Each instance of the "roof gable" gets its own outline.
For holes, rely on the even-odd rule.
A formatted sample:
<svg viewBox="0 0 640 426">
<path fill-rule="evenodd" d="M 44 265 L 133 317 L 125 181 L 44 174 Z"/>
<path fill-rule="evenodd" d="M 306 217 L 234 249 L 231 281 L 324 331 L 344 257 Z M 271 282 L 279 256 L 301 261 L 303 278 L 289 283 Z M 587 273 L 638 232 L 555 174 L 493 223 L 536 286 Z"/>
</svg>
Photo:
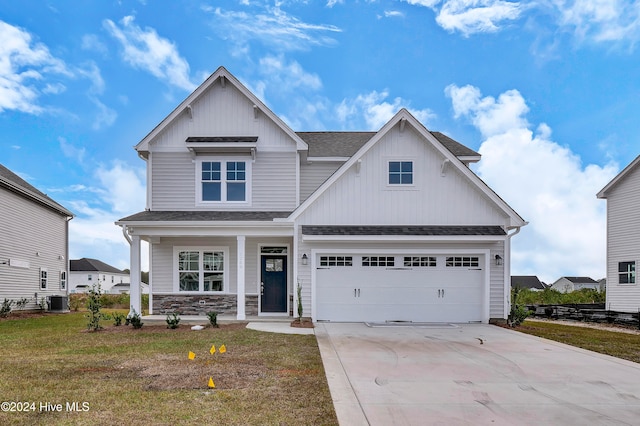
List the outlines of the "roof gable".
<svg viewBox="0 0 640 426">
<path fill-rule="evenodd" d="M 70 260 L 70 271 L 75 272 L 97 272 L 116 273 L 121 274 L 126 273 L 97 259 L 85 258 L 81 258 L 83 259 Z"/>
<path fill-rule="evenodd" d="M 447 147 L 406 110 L 403 108 L 376 133 L 328 179 L 293 212 L 289 219 L 296 219 L 353 166 L 359 161 L 380 141 L 397 125 L 403 132 L 406 126 L 410 126 L 438 152 L 445 160 L 442 167 L 454 167 L 484 193 L 489 200 L 509 218 L 509 227 L 518 227 L 526 225 L 526 222 L 476 175 Z"/>
<path fill-rule="evenodd" d="M 243 85 L 239 80 L 223 67 L 221 66 L 212 74 L 182 102 L 149 133 L 135 146 L 136 151 L 142 156 L 147 158 L 149 150 L 149 145 L 160 133 L 177 119 L 184 114 L 192 115 L 192 109 L 191 105 L 207 92 L 209 88 L 217 82 L 224 86 L 230 84 L 245 96 L 253 105 L 255 114 L 263 113 L 294 141 L 298 150 L 307 150 L 308 148 L 305 142 L 280 118 L 275 114 L 256 96 Z"/>
<path fill-rule="evenodd" d="M 610 192 L 622 181 L 629 175 L 637 169 L 640 164 L 640 154 L 626 167 L 616 176 L 601 190 L 597 194 L 597 198 L 607 198 Z"/>
<path fill-rule="evenodd" d="M 20 194 L 35 202 L 55 211 L 60 214 L 72 218 L 74 213 L 72 213 L 61 205 L 34 187 L 4 166 L 0 164 L 0 186 L 4 187 L 9 190 Z"/>
</svg>

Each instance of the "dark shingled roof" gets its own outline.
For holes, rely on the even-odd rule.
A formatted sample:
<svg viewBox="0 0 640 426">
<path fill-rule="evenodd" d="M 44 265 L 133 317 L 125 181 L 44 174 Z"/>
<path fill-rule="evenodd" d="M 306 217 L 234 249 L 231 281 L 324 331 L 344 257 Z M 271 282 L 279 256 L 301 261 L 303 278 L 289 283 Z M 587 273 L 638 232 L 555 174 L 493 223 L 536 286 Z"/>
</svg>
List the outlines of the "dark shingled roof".
<svg viewBox="0 0 640 426">
<path fill-rule="evenodd" d="M 325 132 L 295 132 L 299 137 L 309 145 L 308 157 L 351 157 L 377 133 L 375 132 L 344 132 L 329 131 Z M 461 144 L 440 132 L 431 132 L 431 134 L 451 152 L 458 157 L 463 156 L 480 156 L 480 154 Z"/>
<path fill-rule="evenodd" d="M 120 219 L 121 222 L 170 221 L 168 222 L 177 221 L 273 221 L 274 218 L 287 218 L 292 212 L 274 212 L 252 211 L 143 211 L 127 217 Z"/>
<path fill-rule="evenodd" d="M 594 284 L 598 282 L 589 277 L 563 277 L 570 281 L 574 283 L 587 283 Z"/>
<path fill-rule="evenodd" d="M 40 191 L 2 165 L 0 163 L 0 186 L 4 187 L 9 190 L 27 197 L 32 200 L 53 210 L 65 216 L 73 217 L 73 214 L 68 210 Z"/>
<path fill-rule="evenodd" d="M 70 271 L 88 271 L 97 272 L 118 273 L 120 274 L 125 273 L 123 271 L 118 269 L 99 260 L 88 258 L 84 258 L 76 260 L 70 260 Z"/>
<path fill-rule="evenodd" d="M 302 233 L 305 235 L 323 235 L 340 236 L 367 235 L 382 236 L 386 235 L 401 236 L 412 236 L 416 235 L 425 236 L 481 236 L 485 235 L 496 236 L 501 236 L 506 234 L 502 227 L 498 226 L 318 226 L 302 225 Z"/>
<path fill-rule="evenodd" d="M 545 285 L 539 280 L 537 276 L 511 276 L 511 287 L 514 288 L 518 287 L 525 289 L 537 289 L 541 290 L 545 289 Z"/>
</svg>

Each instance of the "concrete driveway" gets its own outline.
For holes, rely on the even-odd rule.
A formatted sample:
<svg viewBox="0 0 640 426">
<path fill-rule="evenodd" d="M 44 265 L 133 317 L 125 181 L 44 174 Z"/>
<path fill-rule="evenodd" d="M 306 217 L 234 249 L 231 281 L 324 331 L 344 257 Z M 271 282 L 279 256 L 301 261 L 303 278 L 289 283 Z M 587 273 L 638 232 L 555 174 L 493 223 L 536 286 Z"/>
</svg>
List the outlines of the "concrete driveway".
<svg viewBox="0 0 640 426">
<path fill-rule="evenodd" d="M 640 425 L 640 365 L 486 324 L 371 327 L 360 323 L 318 323 L 315 331 L 340 425 L 636 425 Z"/>
</svg>

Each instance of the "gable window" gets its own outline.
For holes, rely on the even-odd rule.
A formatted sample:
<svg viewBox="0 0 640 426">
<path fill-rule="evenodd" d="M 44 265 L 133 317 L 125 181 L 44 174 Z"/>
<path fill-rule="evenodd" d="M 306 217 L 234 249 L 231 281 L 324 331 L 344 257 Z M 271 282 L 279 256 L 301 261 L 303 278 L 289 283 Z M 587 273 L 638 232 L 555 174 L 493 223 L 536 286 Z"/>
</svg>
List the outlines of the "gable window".
<svg viewBox="0 0 640 426">
<path fill-rule="evenodd" d="M 618 262 L 618 268 L 619 284 L 635 284 L 635 261 L 629 261 L 625 262 Z"/>
<path fill-rule="evenodd" d="M 204 159 L 199 161 L 198 172 L 198 198 L 201 203 L 245 203 L 249 202 L 248 196 L 250 187 L 249 183 L 250 171 L 250 161 L 238 160 L 234 158 L 233 161 L 229 160 L 214 160 Z"/>
<path fill-rule="evenodd" d="M 47 269 L 43 268 L 41 268 L 40 271 L 40 288 L 41 290 L 45 290 L 47 289 L 47 285 L 48 277 Z"/>
<path fill-rule="evenodd" d="M 65 271 L 60 271 L 60 289 L 62 290 L 66 290 L 67 284 L 67 272 Z"/>
<path fill-rule="evenodd" d="M 225 251 L 221 249 L 185 249 L 177 251 L 177 271 L 178 291 L 191 292 L 222 292 L 225 288 L 225 272 L 226 268 L 225 263 Z"/>
<path fill-rule="evenodd" d="M 389 161 L 388 166 L 388 185 L 413 185 L 413 161 Z"/>
</svg>

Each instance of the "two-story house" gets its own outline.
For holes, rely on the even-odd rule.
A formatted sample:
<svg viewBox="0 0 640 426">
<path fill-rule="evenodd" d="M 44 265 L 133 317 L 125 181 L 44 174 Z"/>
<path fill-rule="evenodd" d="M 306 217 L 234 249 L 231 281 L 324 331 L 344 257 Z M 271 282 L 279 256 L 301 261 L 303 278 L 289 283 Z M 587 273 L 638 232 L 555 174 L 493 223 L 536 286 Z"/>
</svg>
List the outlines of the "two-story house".
<svg viewBox="0 0 640 426">
<path fill-rule="evenodd" d="M 600 191 L 596 196 L 601 199 L 606 199 L 607 211 L 606 227 L 607 231 L 606 278 L 606 308 L 611 310 L 637 313 L 640 309 L 640 287 L 636 278 L 636 267 L 640 259 L 640 235 L 638 231 L 640 227 L 640 156 L 638 156 Z"/>
<path fill-rule="evenodd" d="M 149 242 L 151 313 L 203 314 L 214 311 L 244 319 L 248 316 L 291 316 L 298 308 L 297 286 L 301 287 L 302 314 L 318 321 L 485 322 L 507 318 L 510 299 L 510 240 L 526 222 L 467 167 L 479 160 L 481 155 L 440 133 L 429 131 L 404 108 L 377 132 L 295 132 L 222 66 L 134 147 L 147 165 L 147 209 L 118 221 L 131 245 L 132 308 L 140 313 L 140 297 L 132 291 L 140 274 L 140 240 Z"/>
<path fill-rule="evenodd" d="M 119 293 L 119 287 L 128 291 L 130 280 L 128 273 L 116 268 L 97 259 L 85 258 L 70 260 L 69 287 L 70 293 L 85 293 L 99 284 L 102 293 Z"/>
<path fill-rule="evenodd" d="M 65 300 L 68 292 L 68 249 L 69 221 L 74 217 L 71 212 L 4 166 L 0 165 L 0 303 L 6 299 L 15 302 L 26 300 L 23 309 L 47 309 L 51 296 L 58 296 Z M 66 302 L 53 308 L 57 310 L 66 310 Z"/>
</svg>

